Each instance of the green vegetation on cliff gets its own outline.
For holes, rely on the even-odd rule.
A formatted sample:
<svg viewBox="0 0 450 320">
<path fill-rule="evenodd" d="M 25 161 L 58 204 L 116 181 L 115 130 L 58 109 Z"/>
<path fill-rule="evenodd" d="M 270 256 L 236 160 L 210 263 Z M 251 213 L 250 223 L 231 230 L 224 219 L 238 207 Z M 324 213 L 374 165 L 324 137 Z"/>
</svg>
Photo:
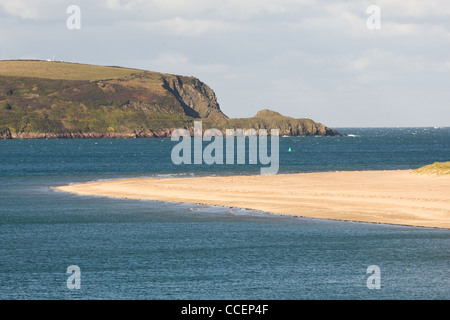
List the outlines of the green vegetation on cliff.
<svg viewBox="0 0 450 320">
<path fill-rule="evenodd" d="M 196 78 L 126 68 L 98 66 L 70 63 L 26 60 L 28 61 L 0 61 L 0 138 L 70 138 L 93 137 L 169 137 L 175 128 L 193 128 L 193 121 L 202 119 L 205 129 L 214 127 L 220 129 L 231 128 L 280 129 L 280 135 L 335 135 L 339 133 L 311 120 L 288 118 L 268 110 L 258 113 L 255 117 L 247 119 L 230 119 L 221 111 L 214 91 Z"/>
</svg>

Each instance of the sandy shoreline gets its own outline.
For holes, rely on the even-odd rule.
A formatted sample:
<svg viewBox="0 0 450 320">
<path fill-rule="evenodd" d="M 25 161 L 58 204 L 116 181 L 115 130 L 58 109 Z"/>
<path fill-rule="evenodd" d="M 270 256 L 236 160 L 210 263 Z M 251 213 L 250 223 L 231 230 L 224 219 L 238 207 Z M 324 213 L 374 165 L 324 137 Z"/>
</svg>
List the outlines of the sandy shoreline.
<svg viewBox="0 0 450 320">
<path fill-rule="evenodd" d="M 65 186 L 55 189 L 80 195 L 103 196 L 109 197 L 212 205 L 241 208 L 313 218 L 392 224 L 450 229 L 450 176 L 421 176 L 413 174 L 411 170 L 398 170 L 394 171 L 361 171 L 306 173 L 265 176 L 236 176 L 157 179 L 148 178 L 134 179 L 126 179 Z"/>
</svg>

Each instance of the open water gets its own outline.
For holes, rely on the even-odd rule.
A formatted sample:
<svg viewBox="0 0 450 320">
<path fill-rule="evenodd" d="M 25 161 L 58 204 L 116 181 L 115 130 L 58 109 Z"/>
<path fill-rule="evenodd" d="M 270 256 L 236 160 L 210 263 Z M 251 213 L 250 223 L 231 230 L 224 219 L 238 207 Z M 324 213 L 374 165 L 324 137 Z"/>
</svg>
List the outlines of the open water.
<svg viewBox="0 0 450 320">
<path fill-rule="evenodd" d="M 54 186 L 97 180 L 136 177 L 179 177 L 208 175 L 259 174 L 260 165 L 173 165 L 171 159 L 171 150 L 176 143 L 167 139 L 93 140 L 0 140 L 0 299 L 273 299 L 288 300 L 311 299 L 450 299 L 450 230 L 332 221 L 283 216 L 254 211 L 231 208 L 79 196 L 53 191 Z M 280 173 L 350 170 L 374 170 L 413 169 L 433 162 L 450 160 L 450 128 L 339 128 L 340 132 L 353 135 L 345 137 L 294 137 L 280 138 Z M 67 267 L 77 265 L 81 271 L 80 290 L 70 290 L 67 285 Z M 380 269 L 380 289 L 369 289 L 367 267 L 377 265 Z"/>
</svg>

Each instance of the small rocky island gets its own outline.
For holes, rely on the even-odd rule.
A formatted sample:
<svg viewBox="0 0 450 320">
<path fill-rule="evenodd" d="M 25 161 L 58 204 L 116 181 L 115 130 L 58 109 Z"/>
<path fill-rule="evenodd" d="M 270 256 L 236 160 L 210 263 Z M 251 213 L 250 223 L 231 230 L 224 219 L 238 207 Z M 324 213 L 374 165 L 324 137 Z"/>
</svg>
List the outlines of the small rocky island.
<svg viewBox="0 0 450 320">
<path fill-rule="evenodd" d="M 340 134 L 336 131 L 309 119 L 294 119 L 270 110 L 262 110 L 251 118 L 230 119 L 221 110 L 214 91 L 208 86 L 196 78 L 128 68 L 99 66 L 72 63 L 29 60 L 0 61 L 0 139 L 102 138 L 136 138 L 169 137 L 175 129 L 184 128 L 193 131 L 194 121 L 202 120 L 204 130 L 215 128 L 220 130 L 233 129 L 280 129 L 280 136 L 335 136 Z"/>
</svg>

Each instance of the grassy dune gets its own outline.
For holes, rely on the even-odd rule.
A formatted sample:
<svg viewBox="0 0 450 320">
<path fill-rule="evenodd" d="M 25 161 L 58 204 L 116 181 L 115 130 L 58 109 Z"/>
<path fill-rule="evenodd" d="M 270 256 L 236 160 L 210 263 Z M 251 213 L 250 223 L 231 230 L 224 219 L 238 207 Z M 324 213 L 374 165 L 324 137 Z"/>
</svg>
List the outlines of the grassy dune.
<svg viewBox="0 0 450 320">
<path fill-rule="evenodd" d="M 432 164 L 419 168 L 413 171 L 414 173 L 422 175 L 438 175 L 440 176 L 445 175 L 449 175 L 450 173 L 450 161 L 446 162 L 436 162 Z"/>
<path fill-rule="evenodd" d="M 90 65 L 73 63 L 53 62 L 29 60 L 28 61 L 20 60 L 13 60 L 11 61 L 0 61 L 0 76 L 26 77 L 52 79 L 77 80 L 86 80 L 91 81 L 115 79 L 126 77 L 136 74 L 142 73 L 145 71 L 118 67 L 98 66 L 94 66 Z"/>
</svg>

